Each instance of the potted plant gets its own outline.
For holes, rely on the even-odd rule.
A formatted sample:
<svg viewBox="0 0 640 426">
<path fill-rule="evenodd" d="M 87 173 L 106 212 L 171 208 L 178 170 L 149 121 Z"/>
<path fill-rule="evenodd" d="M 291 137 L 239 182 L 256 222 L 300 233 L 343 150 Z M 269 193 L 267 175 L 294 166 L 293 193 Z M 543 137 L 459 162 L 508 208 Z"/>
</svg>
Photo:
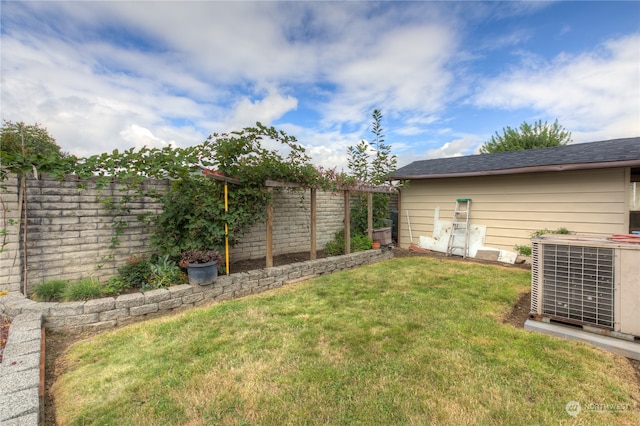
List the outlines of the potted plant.
<svg viewBox="0 0 640 426">
<path fill-rule="evenodd" d="M 223 259 L 220 253 L 215 250 L 188 250 L 182 253 L 181 258 L 179 262 L 179 266 L 187 269 L 190 284 L 207 285 L 212 284 L 217 277 L 217 271 L 218 265 L 222 263 Z"/>
</svg>

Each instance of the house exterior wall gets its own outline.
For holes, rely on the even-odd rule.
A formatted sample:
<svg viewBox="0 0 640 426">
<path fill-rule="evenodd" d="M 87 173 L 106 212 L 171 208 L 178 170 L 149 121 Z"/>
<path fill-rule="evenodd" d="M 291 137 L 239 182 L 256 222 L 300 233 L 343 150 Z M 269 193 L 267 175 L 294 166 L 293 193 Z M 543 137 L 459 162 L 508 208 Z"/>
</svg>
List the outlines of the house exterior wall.
<svg viewBox="0 0 640 426">
<path fill-rule="evenodd" d="M 400 232 L 400 246 L 407 248 L 411 242 L 407 218 L 407 210 L 409 214 L 413 242 L 417 244 L 420 236 L 432 237 L 435 212 L 439 208 L 439 219 L 451 222 L 456 198 L 472 198 L 470 223 L 487 226 L 485 246 L 514 252 L 514 245 L 529 245 L 532 232 L 543 229 L 553 230 L 563 227 L 578 234 L 605 235 L 628 232 L 628 208 L 629 192 L 628 169 L 622 168 L 590 170 L 436 179 L 413 180 L 401 193 Z"/>
</svg>

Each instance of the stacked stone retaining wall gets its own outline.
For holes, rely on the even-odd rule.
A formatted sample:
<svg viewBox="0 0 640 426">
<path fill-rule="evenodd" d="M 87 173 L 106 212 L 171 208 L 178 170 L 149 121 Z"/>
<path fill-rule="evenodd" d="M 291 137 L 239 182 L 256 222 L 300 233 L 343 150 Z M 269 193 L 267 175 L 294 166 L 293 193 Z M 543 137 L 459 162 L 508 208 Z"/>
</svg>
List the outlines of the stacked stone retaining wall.
<svg viewBox="0 0 640 426">
<path fill-rule="evenodd" d="M 27 313 L 42 314 L 44 328 L 69 333 L 78 333 L 108 329 L 183 310 L 212 303 L 241 297 L 277 288 L 290 283 L 385 260 L 393 257 L 392 250 L 385 248 L 308 261 L 276 267 L 220 276 L 213 285 L 205 286 L 184 284 L 167 288 L 84 301 L 72 302 L 36 302 L 17 294 L 0 296 L 0 312 L 12 317 Z"/>
</svg>

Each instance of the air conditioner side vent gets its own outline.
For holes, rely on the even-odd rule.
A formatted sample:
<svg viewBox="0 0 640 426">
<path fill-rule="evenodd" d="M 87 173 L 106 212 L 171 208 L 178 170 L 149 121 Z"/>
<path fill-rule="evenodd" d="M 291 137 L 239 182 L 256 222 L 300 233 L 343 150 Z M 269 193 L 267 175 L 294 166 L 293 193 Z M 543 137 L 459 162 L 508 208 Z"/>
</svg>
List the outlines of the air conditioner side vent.
<svg viewBox="0 0 640 426">
<path fill-rule="evenodd" d="M 534 241 L 532 244 L 531 260 L 532 264 L 531 272 L 532 272 L 531 304 L 531 312 L 539 313 L 540 290 L 539 271 L 540 261 L 539 257 L 540 245 L 538 242 Z"/>
</svg>

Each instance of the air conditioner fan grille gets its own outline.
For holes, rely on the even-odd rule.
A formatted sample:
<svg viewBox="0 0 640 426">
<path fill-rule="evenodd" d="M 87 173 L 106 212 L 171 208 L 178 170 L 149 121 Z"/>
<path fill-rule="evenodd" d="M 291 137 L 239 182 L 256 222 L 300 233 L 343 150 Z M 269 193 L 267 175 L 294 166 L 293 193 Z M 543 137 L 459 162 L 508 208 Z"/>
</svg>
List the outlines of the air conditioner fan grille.
<svg viewBox="0 0 640 426">
<path fill-rule="evenodd" d="M 608 328 L 613 328 L 614 322 L 614 252 L 611 248 L 545 244 L 542 251 L 543 277 L 542 312 L 547 315 L 560 318 L 565 318 L 574 322 L 595 325 Z"/>
</svg>

